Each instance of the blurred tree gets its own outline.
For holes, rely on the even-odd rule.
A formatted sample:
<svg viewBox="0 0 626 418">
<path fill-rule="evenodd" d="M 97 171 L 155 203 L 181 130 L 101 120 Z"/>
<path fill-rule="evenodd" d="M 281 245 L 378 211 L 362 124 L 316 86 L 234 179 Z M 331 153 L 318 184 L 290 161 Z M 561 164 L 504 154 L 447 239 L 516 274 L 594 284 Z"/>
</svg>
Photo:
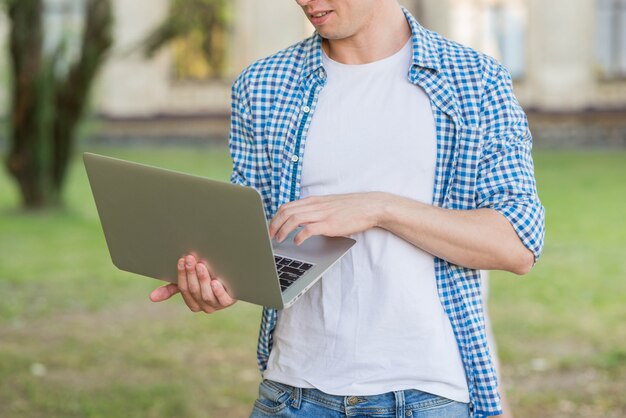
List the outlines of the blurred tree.
<svg viewBox="0 0 626 418">
<path fill-rule="evenodd" d="M 43 26 L 44 4 L 42 0 L 4 0 L 10 22 L 10 58 L 13 78 L 9 152 L 6 161 L 6 167 L 18 184 L 24 208 L 31 209 L 60 205 L 62 188 L 76 135 L 77 127 L 85 110 L 91 85 L 112 43 L 112 13 L 110 0 L 84 0 L 84 26 L 78 57 L 67 65 L 59 62 L 63 59 L 63 43 L 53 54 L 44 54 L 43 47 L 45 32 Z"/>
<path fill-rule="evenodd" d="M 174 45 L 175 65 L 175 76 L 179 79 L 193 79 L 200 80 L 215 77 L 220 77 L 225 69 L 226 45 L 228 34 L 228 14 L 230 3 L 226 0 L 170 0 L 170 10 L 168 16 L 146 39 L 144 44 L 146 55 L 150 58 L 163 47 L 171 43 Z"/>
</svg>

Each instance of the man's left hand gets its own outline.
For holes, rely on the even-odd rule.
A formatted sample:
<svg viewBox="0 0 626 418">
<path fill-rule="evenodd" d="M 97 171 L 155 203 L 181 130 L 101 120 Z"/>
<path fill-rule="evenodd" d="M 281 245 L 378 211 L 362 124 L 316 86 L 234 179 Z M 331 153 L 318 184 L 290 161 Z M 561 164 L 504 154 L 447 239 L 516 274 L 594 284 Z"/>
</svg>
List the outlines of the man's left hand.
<svg viewBox="0 0 626 418">
<path fill-rule="evenodd" d="M 270 237 L 281 242 L 293 231 L 300 226 L 304 228 L 294 237 L 294 242 L 299 245 L 313 235 L 336 236 L 346 236 L 361 232 L 376 227 L 380 216 L 384 208 L 384 193 L 369 192 L 367 193 L 359 193 L 308 197 L 282 205 L 273 218 L 269 227 Z"/>
</svg>

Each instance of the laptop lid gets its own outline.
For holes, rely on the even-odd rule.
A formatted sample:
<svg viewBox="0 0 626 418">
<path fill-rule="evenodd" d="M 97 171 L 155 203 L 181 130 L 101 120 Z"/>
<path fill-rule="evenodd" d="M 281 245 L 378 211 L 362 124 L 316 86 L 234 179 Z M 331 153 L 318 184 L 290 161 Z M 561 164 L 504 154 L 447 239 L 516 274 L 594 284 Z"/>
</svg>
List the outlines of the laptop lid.
<svg viewBox="0 0 626 418">
<path fill-rule="evenodd" d="M 317 264 L 303 282 L 296 285 L 283 295 L 279 283 L 261 197 L 255 189 L 90 153 L 84 153 L 83 157 L 90 184 L 113 264 L 119 269 L 170 282 L 177 282 L 176 262 L 183 255 L 193 253 L 207 262 L 211 270 L 224 284 L 228 292 L 236 299 L 279 309 L 298 297 L 353 245 L 354 241 L 348 238 L 331 239 L 318 236 L 299 251 L 288 244 L 283 245 L 283 251 L 298 258 L 306 255 L 306 248 L 312 249 L 311 255 Z"/>
</svg>

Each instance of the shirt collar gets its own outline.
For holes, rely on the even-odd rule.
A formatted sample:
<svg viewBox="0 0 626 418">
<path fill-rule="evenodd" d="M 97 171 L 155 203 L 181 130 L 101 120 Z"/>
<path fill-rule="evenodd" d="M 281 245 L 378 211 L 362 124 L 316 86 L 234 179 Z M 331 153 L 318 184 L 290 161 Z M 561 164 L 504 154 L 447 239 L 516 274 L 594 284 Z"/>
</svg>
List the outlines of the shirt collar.
<svg viewBox="0 0 626 418">
<path fill-rule="evenodd" d="M 309 75 L 319 71 L 322 73 L 324 72 L 322 62 L 322 42 L 323 38 L 316 32 L 310 39 L 309 37 L 310 42 L 306 42 L 305 46 L 304 55 L 303 71 L 302 76 L 307 79 Z"/>
<path fill-rule="evenodd" d="M 403 7 L 402 9 L 410 26 L 412 34 L 412 42 L 413 50 L 412 65 L 439 71 L 440 67 L 440 61 L 438 52 L 434 46 L 434 43 L 428 31 L 420 25 L 407 9 Z M 307 44 L 304 53 L 303 72 L 302 74 L 305 78 L 314 73 L 323 74 L 322 55 L 322 37 L 316 32 Z"/>
<path fill-rule="evenodd" d="M 438 51 L 434 46 L 434 42 L 429 33 L 426 29 L 422 27 L 406 8 L 402 8 L 408 22 L 411 28 L 412 35 L 413 55 L 412 61 L 414 66 L 432 69 L 433 70 L 439 71 L 440 67 L 440 59 Z"/>
</svg>

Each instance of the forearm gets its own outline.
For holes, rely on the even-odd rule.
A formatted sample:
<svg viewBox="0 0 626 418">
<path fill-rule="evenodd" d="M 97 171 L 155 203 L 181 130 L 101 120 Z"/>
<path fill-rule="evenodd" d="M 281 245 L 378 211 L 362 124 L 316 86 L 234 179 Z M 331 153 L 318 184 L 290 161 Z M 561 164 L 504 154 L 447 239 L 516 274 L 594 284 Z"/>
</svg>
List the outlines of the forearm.
<svg viewBox="0 0 626 418">
<path fill-rule="evenodd" d="M 509 221 L 497 211 L 490 209 L 479 209 L 466 211 L 443 209 L 398 196 L 384 193 L 377 193 L 377 197 L 381 203 L 378 207 L 376 225 L 400 237 L 427 252 L 457 265 L 474 269 L 503 270 L 519 274 L 527 274 L 534 262 L 534 255 L 522 243 Z"/>
</svg>

